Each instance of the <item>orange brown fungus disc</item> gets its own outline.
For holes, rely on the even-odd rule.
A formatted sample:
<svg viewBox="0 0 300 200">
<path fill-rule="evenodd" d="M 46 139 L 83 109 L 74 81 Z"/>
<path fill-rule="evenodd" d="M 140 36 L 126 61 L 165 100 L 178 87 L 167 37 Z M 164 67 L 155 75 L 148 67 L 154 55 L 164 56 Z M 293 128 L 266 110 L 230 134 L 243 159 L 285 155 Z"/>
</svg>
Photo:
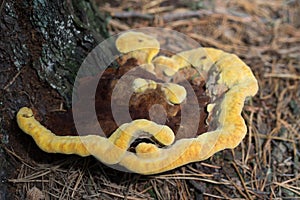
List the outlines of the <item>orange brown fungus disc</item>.
<svg viewBox="0 0 300 200">
<path fill-rule="evenodd" d="M 258 90 L 258 84 L 250 68 L 235 55 L 211 48 L 202 48 L 185 51 L 167 58 L 162 57 L 152 60 L 158 52 L 159 44 L 155 38 L 136 32 L 127 32 L 119 37 L 116 43 L 117 47 L 123 54 L 123 67 L 133 58 L 138 65 L 145 64 L 149 67 L 141 67 L 151 72 L 144 76 L 132 76 L 131 83 L 138 78 L 154 81 L 158 87 L 151 87 L 152 81 L 149 88 L 133 94 L 129 102 L 131 115 L 134 121 L 126 122 L 117 128 L 115 123 L 109 124 L 110 119 L 105 121 L 104 126 L 111 127 L 105 131 L 109 138 L 97 135 L 75 136 L 57 136 L 34 119 L 32 112 L 29 108 L 21 108 L 17 115 L 17 120 L 20 128 L 26 133 L 32 136 L 38 146 L 46 152 L 73 153 L 83 156 L 92 155 L 105 164 L 117 164 L 133 172 L 143 174 L 153 174 L 166 171 L 188 163 L 207 159 L 215 153 L 226 148 L 234 148 L 239 144 L 246 134 L 246 126 L 241 114 L 245 99 L 256 94 Z M 195 135 L 186 138 L 177 138 L 176 127 L 171 124 L 160 125 L 152 121 L 147 112 L 151 106 L 142 111 L 144 101 L 154 96 L 152 105 L 161 105 L 157 109 L 163 108 L 166 112 L 161 115 L 171 121 L 181 112 L 180 106 L 185 104 L 189 99 L 188 89 L 185 99 L 179 101 L 178 105 L 170 102 L 166 93 L 163 88 L 170 80 L 186 89 L 186 84 L 191 84 L 197 98 L 197 102 L 204 102 L 202 106 L 207 108 L 207 116 L 202 120 L 206 120 L 208 126 L 204 133 Z M 102 92 L 109 91 L 115 84 L 112 78 L 116 80 L 130 70 L 121 67 L 117 70 L 110 69 L 103 74 L 103 83 L 108 87 L 97 87 Z M 137 138 L 143 137 L 145 132 L 153 138 L 154 143 L 141 141 L 131 146 Z M 111 93 L 101 93 L 109 95 L 103 96 L 101 100 L 111 101 Z M 132 51 L 126 41 L 130 41 L 137 44 Z M 98 115 L 99 124 L 105 120 Z M 135 65 L 131 63 L 128 68 L 132 69 Z M 188 83 L 180 82 L 184 79 L 188 79 Z M 199 74 L 199 79 L 192 76 Z M 129 150 L 134 147 L 134 152 Z M 157 103 L 154 99 L 160 99 Z M 188 128 L 185 134 L 188 135 Z M 143 116 L 146 112 L 148 116 Z M 135 111 L 142 110 L 140 113 Z M 175 136 L 177 140 L 174 142 Z"/>
<path fill-rule="evenodd" d="M 112 94 L 115 84 L 119 83 L 121 88 L 125 88 L 132 87 L 132 91 L 127 90 L 118 97 L 114 99 L 114 105 L 117 110 L 122 111 L 129 107 L 129 113 L 132 120 L 139 119 L 146 119 L 151 120 L 159 124 L 164 124 L 168 126 L 172 129 L 176 136 L 176 139 L 185 138 L 191 138 L 207 131 L 207 126 L 205 122 L 207 115 L 206 109 L 205 108 L 209 101 L 209 97 L 205 93 L 204 82 L 201 82 L 201 86 L 192 83 L 179 82 L 180 90 L 178 96 L 182 93 L 181 102 L 186 98 L 186 102 L 196 104 L 201 108 L 197 134 L 191 134 L 188 132 L 188 128 L 181 128 L 185 131 L 180 135 L 176 134 L 181 122 L 181 105 L 170 102 L 164 91 L 167 86 L 165 83 L 161 82 L 152 74 L 142 69 L 135 68 L 136 63 L 132 58 L 126 63 L 117 69 L 107 69 L 101 76 L 96 93 L 96 99 L 95 106 L 99 123 L 106 136 L 109 137 L 118 127 L 111 110 Z M 51 130 L 58 135 L 77 135 L 72 115 L 72 111 L 71 109 L 66 112 L 55 112 L 47 113 L 44 121 L 43 122 L 47 128 Z M 137 79 L 152 80 L 157 87 L 153 88 L 145 88 L 145 92 L 134 92 L 133 84 Z M 81 109 L 84 121 L 82 123 L 86 128 L 87 132 L 97 134 L 93 132 L 95 124 L 93 124 L 87 119 L 92 118 Z M 128 72 L 128 68 L 135 71 L 132 74 L 131 84 L 126 82 L 122 83 L 119 82 L 120 78 L 126 73 Z M 87 78 L 79 82 L 81 85 L 79 89 L 85 90 L 85 89 L 90 83 L 94 81 L 93 78 Z M 75 109 L 79 110 L 80 105 L 84 104 L 85 100 L 83 96 L 76 105 Z M 184 91 L 184 86 L 189 83 L 194 89 L 191 91 Z M 198 98 L 197 102 L 193 102 L 191 97 L 193 90 Z M 130 96 L 129 103 L 124 103 L 123 96 Z M 129 120 L 122 123 L 125 123 L 131 122 Z M 94 77 L 97 81 L 98 76 Z M 144 77 L 142 78 L 135 78 L 137 77 Z M 82 136 L 84 133 L 80 133 Z"/>
</svg>

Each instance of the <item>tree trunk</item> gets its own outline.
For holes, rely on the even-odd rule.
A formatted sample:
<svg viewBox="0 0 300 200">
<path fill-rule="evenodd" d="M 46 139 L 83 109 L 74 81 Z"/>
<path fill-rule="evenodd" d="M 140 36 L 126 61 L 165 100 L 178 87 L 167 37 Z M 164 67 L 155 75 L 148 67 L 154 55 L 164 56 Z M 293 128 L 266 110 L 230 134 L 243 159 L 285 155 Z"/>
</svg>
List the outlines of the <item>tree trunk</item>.
<svg viewBox="0 0 300 200">
<path fill-rule="evenodd" d="M 81 63 L 89 51 L 93 48 L 108 35 L 105 26 L 105 21 L 104 17 L 98 14 L 96 9 L 92 3 L 88 1 L 80 0 L 53 1 L 47 0 L 28 0 L 26 1 L 18 1 L 14 2 L 4 1 L 2 4 L 1 17 L 2 15 L 1 26 L 1 46 L 6 54 L 11 58 L 5 62 L 10 66 L 14 66 L 19 70 L 26 65 L 30 65 L 37 71 L 40 78 L 46 81 L 69 101 L 70 99 L 72 85 L 78 69 Z"/>
<path fill-rule="evenodd" d="M 18 0 L 14 1 L 10 0 L 3 0 L 0 4 L 0 104 L 0 185 L 0 199 L 7 199 L 7 185 L 6 180 L 14 171 L 14 166 L 6 155 L 3 150 L 10 147 L 20 153 L 25 147 L 21 145 L 22 136 L 16 125 L 15 119 L 15 115 L 19 108 L 23 106 L 34 107 L 42 111 L 59 102 L 64 102 L 66 106 L 70 106 L 71 102 L 72 89 L 76 74 L 83 60 L 92 49 L 108 35 L 106 28 L 106 24 L 105 17 L 98 12 L 92 1 L 82 0 Z"/>
</svg>

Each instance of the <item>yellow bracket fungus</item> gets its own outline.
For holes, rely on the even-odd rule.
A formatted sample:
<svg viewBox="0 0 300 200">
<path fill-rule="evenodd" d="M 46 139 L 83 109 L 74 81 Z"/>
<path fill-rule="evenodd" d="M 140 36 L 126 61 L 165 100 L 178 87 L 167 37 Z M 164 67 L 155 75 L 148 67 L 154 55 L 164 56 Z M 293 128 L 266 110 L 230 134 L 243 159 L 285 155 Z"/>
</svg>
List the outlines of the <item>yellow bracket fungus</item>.
<svg viewBox="0 0 300 200">
<path fill-rule="evenodd" d="M 208 131 L 194 138 L 185 138 L 174 141 L 175 136 L 173 131 L 167 125 L 160 125 L 145 119 L 137 119 L 119 126 L 109 138 L 94 135 L 80 136 L 57 136 L 38 122 L 34 117 L 31 109 L 25 107 L 20 109 L 17 115 L 17 121 L 20 128 L 26 133 L 32 136 L 38 146 L 44 151 L 54 153 L 77 154 L 81 156 L 93 155 L 102 162 L 111 165 L 116 164 L 135 173 L 146 174 L 153 174 L 163 172 L 191 162 L 201 161 L 208 158 L 217 152 L 226 148 L 235 148 L 245 136 L 247 129 L 241 114 L 245 98 L 256 94 L 258 90 L 258 84 L 250 68 L 235 55 L 211 48 L 200 48 L 182 52 L 170 57 L 162 56 L 155 58 L 159 51 L 159 43 L 155 38 L 139 32 L 128 32 L 121 35 L 116 41 L 117 49 L 127 58 L 136 58 L 140 64 L 151 65 L 151 70 L 156 71 L 163 66 L 164 75 L 157 73 L 159 80 L 170 80 L 169 77 L 186 68 L 194 68 L 204 77 L 206 84 L 206 91 L 211 99 L 210 103 L 207 107 L 208 117 L 207 122 L 209 127 Z M 160 86 L 168 100 L 174 104 L 185 104 L 184 100 L 187 96 L 186 89 L 178 84 L 169 82 L 161 83 L 151 80 L 137 78 L 131 86 L 135 92 L 143 93 L 148 89 L 155 89 Z M 160 145 L 142 142 L 135 147 L 135 152 L 127 151 L 134 140 L 146 133 L 152 136 Z"/>
<path fill-rule="evenodd" d="M 134 80 L 133 85 L 134 92 L 140 93 L 144 92 L 148 89 L 156 89 L 158 84 L 159 85 L 160 85 L 162 90 L 164 93 L 166 98 L 170 103 L 175 104 L 179 104 L 183 102 L 186 97 L 187 94 L 185 89 L 184 87 L 174 83 L 158 83 L 152 80 L 148 80 L 140 78 L 138 78 Z"/>
<path fill-rule="evenodd" d="M 151 135 L 160 143 L 164 145 L 171 145 L 174 141 L 174 133 L 168 126 L 160 125 L 148 120 L 142 119 L 135 120 L 130 123 L 126 123 L 120 126 L 108 139 L 97 135 L 79 136 L 57 136 L 38 122 L 34 117 L 31 108 L 24 107 L 19 110 L 17 117 L 17 122 L 20 128 L 26 133 L 32 136 L 38 146 L 44 151 L 49 153 L 53 153 L 76 154 L 82 156 L 94 155 L 99 160 L 107 164 L 114 164 L 119 163 L 124 156 L 131 143 L 142 134 L 145 132 Z M 146 152 L 149 150 L 139 150 Z"/>
<path fill-rule="evenodd" d="M 151 63 L 153 57 L 157 55 L 159 51 L 160 45 L 158 41 L 154 38 L 143 33 L 137 32 L 126 32 L 118 37 L 116 41 L 116 46 L 118 50 L 122 53 L 127 54 L 128 58 L 136 58 L 139 62 L 139 64 Z"/>
<path fill-rule="evenodd" d="M 138 78 L 134 80 L 133 85 L 134 92 L 140 93 L 144 92 L 148 89 L 155 89 L 157 88 L 157 84 L 156 82 L 152 80 L 148 80 L 140 78 Z"/>
<path fill-rule="evenodd" d="M 153 64 L 154 64 L 156 68 L 161 68 L 165 75 L 168 76 L 172 76 L 180 69 L 180 65 L 173 59 L 168 57 L 162 56 L 158 56 L 153 60 Z"/>
</svg>

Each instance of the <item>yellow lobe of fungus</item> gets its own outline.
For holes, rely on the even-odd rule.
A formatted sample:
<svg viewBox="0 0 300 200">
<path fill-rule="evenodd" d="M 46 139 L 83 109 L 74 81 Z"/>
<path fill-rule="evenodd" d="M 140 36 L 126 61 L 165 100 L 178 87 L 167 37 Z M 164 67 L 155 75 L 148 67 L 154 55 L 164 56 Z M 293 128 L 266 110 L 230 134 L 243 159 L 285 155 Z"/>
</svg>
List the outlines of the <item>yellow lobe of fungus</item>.
<svg viewBox="0 0 300 200">
<path fill-rule="evenodd" d="M 184 87 L 177 84 L 171 83 L 166 83 L 162 84 L 162 89 L 165 94 L 165 95 L 169 102 L 175 104 L 179 104 L 183 102 L 185 100 L 187 93 Z"/>
<path fill-rule="evenodd" d="M 158 126 L 153 126 L 149 127 L 148 131 L 152 132 L 154 137 L 159 143 L 167 146 L 172 144 L 174 142 L 175 138 L 175 136 L 172 130 L 172 129 L 167 126 L 163 125 L 156 125 Z"/>
<path fill-rule="evenodd" d="M 156 68 L 161 68 L 163 70 L 164 74 L 168 76 L 172 76 L 180 69 L 180 65 L 173 59 L 169 57 L 162 56 L 158 56 L 153 60 L 153 64 L 154 64 Z"/>
<path fill-rule="evenodd" d="M 134 92 L 139 93 L 145 92 L 148 89 L 156 89 L 156 88 L 158 84 L 161 85 L 161 88 L 164 93 L 166 98 L 170 103 L 174 104 L 178 104 L 182 103 L 185 99 L 187 94 L 185 89 L 184 87 L 174 83 L 156 83 L 155 81 L 151 80 L 144 79 L 140 78 L 138 78 L 133 81 L 132 87 L 134 91 Z"/>
<path fill-rule="evenodd" d="M 142 78 L 139 78 L 135 79 L 132 85 L 133 90 L 137 93 L 141 93 L 147 90 L 148 89 L 156 89 L 157 85 L 157 83 L 155 81 L 143 79 Z"/>
<path fill-rule="evenodd" d="M 159 153 L 159 148 L 153 144 L 145 143 L 140 143 L 135 149 L 138 157 L 144 158 L 148 159 L 155 158 L 159 157 L 160 153 L 159 155 L 160 151 Z"/>
<path fill-rule="evenodd" d="M 147 63 L 151 63 L 152 59 L 157 55 L 159 51 L 160 45 L 156 38 L 153 37 L 140 32 L 136 32 L 130 31 L 120 35 L 117 39 L 115 43 L 117 48 L 121 53 L 128 54 L 133 58 L 136 58 L 140 63 L 141 64 Z"/>
<path fill-rule="evenodd" d="M 153 74 L 156 74 L 154 70 L 155 68 L 153 64 L 151 63 L 145 63 L 147 64 L 142 64 L 138 67 L 140 67 L 145 70 Z"/>
</svg>

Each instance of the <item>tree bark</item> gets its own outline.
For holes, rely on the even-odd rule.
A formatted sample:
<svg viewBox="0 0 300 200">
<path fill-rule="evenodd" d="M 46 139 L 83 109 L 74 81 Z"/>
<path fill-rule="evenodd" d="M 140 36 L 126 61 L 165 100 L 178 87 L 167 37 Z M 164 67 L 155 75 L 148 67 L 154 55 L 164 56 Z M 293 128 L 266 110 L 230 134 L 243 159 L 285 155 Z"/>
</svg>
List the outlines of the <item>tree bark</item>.
<svg viewBox="0 0 300 200">
<path fill-rule="evenodd" d="M 98 12 L 92 1 L 84 0 L 3 0 L 0 4 L 0 113 L 0 199 L 8 199 L 7 184 L 7 177 L 12 175 L 14 168 L 9 159 L 4 152 L 5 147 L 13 146 L 14 151 L 18 151 L 17 147 L 25 149 L 20 144 L 25 141 L 20 141 L 23 136 L 17 128 L 15 120 L 15 115 L 19 108 L 23 106 L 32 106 L 36 108 L 41 108 L 49 106 L 52 102 L 57 103 L 43 98 L 47 95 L 51 98 L 58 99 L 62 97 L 67 106 L 71 106 L 72 89 L 76 74 L 82 62 L 89 52 L 108 35 L 105 16 Z M 38 104 L 44 104 L 42 107 Z"/>
<path fill-rule="evenodd" d="M 63 96 L 69 102 L 71 98 L 72 87 L 77 71 L 86 55 L 100 42 L 108 35 L 104 17 L 98 13 L 96 8 L 91 1 L 79 0 L 67 0 L 63 1 L 55 0 L 43 0 L 11 1 L 6 1 L 2 2 L 1 19 L 1 42 L 0 46 L 2 50 L 7 56 L 0 56 L 1 60 L 7 58 L 1 63 L 7 65 L 1 67 L 14 66 L 19 70 L 26 65 L 32 66 L 37 72 L 39 77 L 47 82 Z"/>
</svg>

